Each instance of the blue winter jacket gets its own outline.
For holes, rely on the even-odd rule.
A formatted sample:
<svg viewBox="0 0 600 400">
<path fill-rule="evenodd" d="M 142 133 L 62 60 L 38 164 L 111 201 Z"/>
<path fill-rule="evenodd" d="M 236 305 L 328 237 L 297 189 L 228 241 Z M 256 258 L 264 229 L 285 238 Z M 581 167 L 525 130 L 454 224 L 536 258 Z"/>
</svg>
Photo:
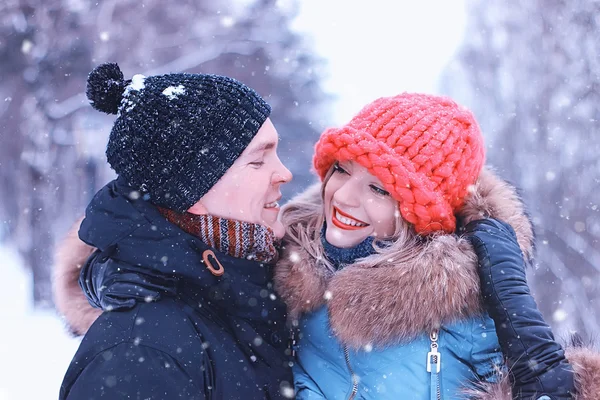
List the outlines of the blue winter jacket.
<svg viewBox="0 0 600 400">
<path fill-rule="evenodd" d="M 390 346 L 382 349 L 368 349 L 350 350 L 337 339 L 329 326 L 327 308 L 323 306 L 316 311 L 300 319 L 300 337 L 296 348 L 297 362 L 293 368 L 297 399 L 371 399 L 375 400 L 394 399 L 418 400 L 441 399 L 458 399 L 470 381 L 496 381 L 497 368 L 502 365 L 502 358 L 493 322 L 489 317 L 478 317 L 442 326 L 439 331 L 438 346 L 440 369 L 438 374 L 434 364 L 430 364 L 431 373 L 427 371 L 427 355 L 431 350 L 430 334 L 423 334 L 408 343 Z"/>
<path fill-rule="evenodd" d="M 498 379 L 498 373 L 505 368 L 493 321 L 482 311 L 476 257 L 469 242 L 458 235 L 439 235 L 421 239 L 416 250 L 404 255 L 391 256 L 377 265 L 361 266 L 354 263 L 333 271 L 320 262 L 316 252 L 292 234 L 303 229 L 306 236 L 318 244 L 321 233 L 311 224 L 306 223 L 307 210 L 297 210 L 306 206 L 315 212 L 322 212 L 319 188 L 311 188 L 297 202 L 293 201 L 284 211 L 282 217 L 285 225 L 295 227 L 287 236 L 283 254 L 275 270 L 276 289 L 287 303 L 289 313 L 299 332 L 296 342 L 296 360 L 293 371 L 297 399 L 356 399 L 449 400 L 468 398 L 467 391 L 477 391 L 480 384 L 494 384 Z M 303 216 L 304 220 L 293 220 L 294 215 Z M 290 209 L 302 212 L 286 214 Z M 431 337 L 437 328 L 437 338 Z"/>
<path fill-rule="evenodd" d="M 324 305 L 318 310 L 300 319 L 300 337 L 296 348 L 297 362 L 294 367 L 294 381 L 297 392 L 296 399 L 411 399 L 418 400 L 441 399 L 459 399 L 462 390 L 469 386 L 469 381 L 495 381 L 497 369 L 502 365 L 502 358 L 492 319 L 488 317 L 473 318 L 443 326 L 439 331 L 438 348 L 440 355 L 440 371 L 436 375 L 435 364 L 430 364 L 432 371 L 427 373 L 427 355 L 431 350 L 430 334 L 423 334 L 408 343 L 390 346 L 382 349 L 363 348 L 358 350 L 350 350 L 335 337 L 329 325 L 327 309 Z"/>
</svg>

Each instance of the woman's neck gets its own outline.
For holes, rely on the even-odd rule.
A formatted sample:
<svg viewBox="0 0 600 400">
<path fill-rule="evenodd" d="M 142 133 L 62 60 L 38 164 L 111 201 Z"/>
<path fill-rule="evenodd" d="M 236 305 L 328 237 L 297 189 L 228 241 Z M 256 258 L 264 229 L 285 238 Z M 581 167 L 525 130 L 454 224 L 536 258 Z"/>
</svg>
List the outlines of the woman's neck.
<svg viewBox="0 0 600 400">
<path fill-rule="evenodd" d="M 367 257 L 377 252 L 373 246 L 374 238 L 370 236 L 366 238 L 361 242 L 354 246 L 346 248 L 337 247 L 328 242 L 326 238 L 326 231 L 327 227 L 324 222 L 321 232 L 321 239 L 325 255 L 329 261 L 333 264 L 336 269 L 341 269 L 345 266 L 353 263 L 358 259 Z"/>
</svg>

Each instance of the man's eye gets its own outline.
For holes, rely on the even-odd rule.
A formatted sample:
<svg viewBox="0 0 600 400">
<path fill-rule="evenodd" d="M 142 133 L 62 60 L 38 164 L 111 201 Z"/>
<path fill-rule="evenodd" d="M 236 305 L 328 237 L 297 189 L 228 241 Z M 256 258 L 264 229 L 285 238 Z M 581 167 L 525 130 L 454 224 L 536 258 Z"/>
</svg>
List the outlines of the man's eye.
<svg viewBox="0 0 600 400">
<path fill-rule="evenodd" d="M 340 164 L 336 162 L 333 167 L 334 171 L 334 172 L 338 172 L 344 174 L 348 174 L 348 172 L 339 165 Z"/>
<path fill-rule="evenodd" d="M 252 165 L 254 167 L 258 168 L 265 164 L 264 161 L 258 161 L 254 162 L 251 162 L 250 165 Z"/>
<path fill-rule="evenodd" d="M 390 194 L 389 192 L 377 186 L 373 185 L 370 185 L 371 189 L 376 193 L 383 196 L 389 196 Z"/>
</svg>

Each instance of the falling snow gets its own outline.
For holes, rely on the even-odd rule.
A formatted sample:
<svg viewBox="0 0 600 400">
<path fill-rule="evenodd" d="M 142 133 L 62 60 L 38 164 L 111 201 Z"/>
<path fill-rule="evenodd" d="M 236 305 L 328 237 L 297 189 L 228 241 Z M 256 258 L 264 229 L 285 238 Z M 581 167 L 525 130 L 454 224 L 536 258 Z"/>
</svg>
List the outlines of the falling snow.
<svg viewBox="0 0 600 400">
<path fill-rule="evenodd" d="M 300 257 L 298 253 L 294 251 L 292 251 L 289 256 L 290 261 L 295 262 L 293 263 L 300 261 Z"/>
<path fill-rule="evenodd" d="M 173 100 L 177 98 L 180 94 L 181 95 L 185 94 L 185 88 L 182 84 L 177 86 L 170 86 L 163 90 L 162 94 L 169 98 L 169 100 Z"/>
</svg>

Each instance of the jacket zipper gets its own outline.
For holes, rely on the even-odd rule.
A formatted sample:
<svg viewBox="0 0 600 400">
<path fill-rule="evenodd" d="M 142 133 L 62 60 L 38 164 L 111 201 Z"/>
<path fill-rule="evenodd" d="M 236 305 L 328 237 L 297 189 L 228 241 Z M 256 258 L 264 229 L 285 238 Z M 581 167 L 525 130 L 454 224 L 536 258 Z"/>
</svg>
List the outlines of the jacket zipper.
<svg viewBox="0 0 600 400">
<path fill-rule="evenodd" d="M 348 400 L 353 400 L 355 397 L 358 391 L 358 382 L 351 366 L 350 363 L 349 351 L 346 345 L 344 345 L 343 349 L 345 357 L 346 364 L 349 371 L 351 375 L 352 383 L 352 389 L 351 394 Z"/>
<path fill-rule="evenodd" d="M 297 345 L 296 336 L 296 332 L 294 328 L 293 327 L 289 329 L 288 348 L 293 362 L 295 362 L 296 352 L 296 343 Z"/>
<path fill-rule="evenodd" d="M 436 400 L 442 400 L 441 394 L 440 381 L 439 375 L 441 368 L 441 355 L 438 351 L 438 337 L 439 331 L 435 328 L 430 334 L 430 351 L 427 355 L 427 362 L 426 366 L 427 372 L 430 372 L 433 385 L 433 381 L 435 378 L 435 382 Z M 433 399 L 433 393 L 431 393 L 431 394 Z"/>
</svg>

